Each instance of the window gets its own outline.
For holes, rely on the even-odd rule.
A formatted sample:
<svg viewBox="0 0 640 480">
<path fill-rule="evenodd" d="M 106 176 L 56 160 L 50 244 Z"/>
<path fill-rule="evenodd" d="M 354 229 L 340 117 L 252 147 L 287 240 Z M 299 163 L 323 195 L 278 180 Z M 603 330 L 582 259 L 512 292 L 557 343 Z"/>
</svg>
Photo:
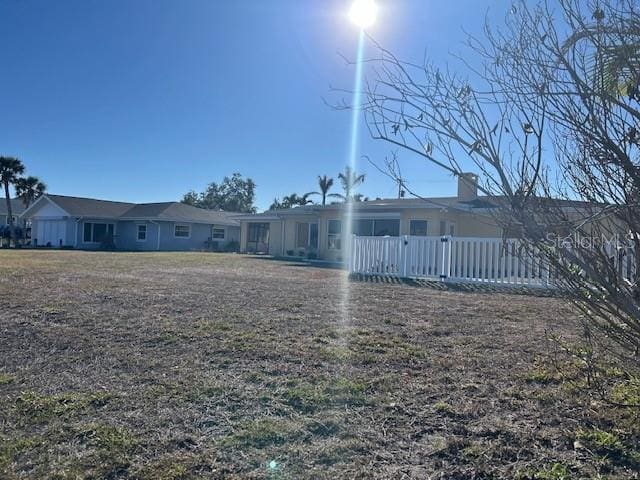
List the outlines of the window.
<svg viewBox="0 0 640 480">
<path fill-rule="evenodd" d="M 306 248 L 308 243 L 309 227 L 309 223 L 297 223 L 296 228 L 296 248 Z"/>
<path fill-rule="evenodd" d="M 114 236 L 114 232 L 115 228 L 113 223 L 97 223 L 85 222 L 83 229 L 83 239 L 84 243 L 100 243 L 106 241 L 110 239 Z"/>
<path fill-rule="evenodd" d="M 296 224 L 296 248 L 318 248 L 318 225 L 319 224 L 315 223 L 300 222 Z"/>
<path fill-rule="evenodd" d="M 138 224 L 137 227 L 137 241 L 146 241 L 147 237 L 147 225 L 145 224 Z"/>
<path fill-rule="evenodd" d="M 399 219 L 393 220 L 375 220 L 374 225 L 374 236 L 399 236 Z"/>
<path fill-rule="evenodd" d="M 176 224 L 174 227 L 174 237 L 179 238 L 190 238 L 190 226 L 188 225 L 182 225 Z"/>
<path fill-rule="evenodd" d="M 225 237 L 225 228 L 223 227 L 219 227 L 213 226 L 212 229 L 212 239 L 224 239 Z"/>
<path fill-rule="evenodd" d="M 247 251 L 256 253 L 269 251 L 269 237 L 270 223 L 248 223 L 247 242 Z"/>
<path fill-rule="evenodd" d="M 410 220 L 410 236 L 427 236 L 427 220 Z"/>
<path fill-rule="evenodd" d="M 16 216 L 12 216 L 14 225 L 18 223 L 18 220 Z M 6 219 L 6 224 L 9 225 L 10 225 L 10 218 L 7 214 Z"/>
<path fill-rule="evenodd" d="M 358 219 L 353 222 L 353 228 L 352 233 L 358 236 L 399 236 L 400 224 L 399 219 Z"/>
<path fill-rule="evenodd" d="M 328 229 L 328 249 L 341 250 L 341 220 L 329 220 Z"/>
<path fill-rule="evenodd" d="M 440 235 L 442 236 L 447 235 L 454 236 L 455 234 L 455 223 L 449 222 L 442 220 L 440 222 Z"/>
</svg>

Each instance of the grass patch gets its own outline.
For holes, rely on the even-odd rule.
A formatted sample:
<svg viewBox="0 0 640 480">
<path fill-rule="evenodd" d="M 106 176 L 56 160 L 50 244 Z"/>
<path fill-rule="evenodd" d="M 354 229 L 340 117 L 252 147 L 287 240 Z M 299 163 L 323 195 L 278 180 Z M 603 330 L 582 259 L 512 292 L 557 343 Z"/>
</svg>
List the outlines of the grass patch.
<svg viewBox="0 0 640 480">
<path fill-rule="evenodd" d="M 367 401 L 366 393 L 368 388 L 368 384 L 360 381 L 341 378 L 335 381 L 328 381 L 324 380 L 317 383 L 306 383 L 296 384 L 287 389 L 284 394 L 285 401 L 291 406 L 303 412 L 311 412 L 332 406 L 343 405 L 348 405 L 352 406 L 365 405 Z"/>
<path fill-rule="evenodd" d="M 601 451 L 610 452 L 620 452 L 624 450 L 624 446 L 617 435 L 595 428 L 580 428 L 576 434 L 576 438 L 587 444 L 590 448 Z"/>
<path fill-rule="evenodd" d="M 85 410 L 89 408 L 98 408 L 105 405 L 112 397 L 112 395 L 104 392 L 90 393 L 70 392 L 54 395 L 46 395 L 35 392 L 24 392 L 16 400 L 14 405 L 16 410 L 23 418 L 36 422 L 46 421 L 52 418 L 59 417 L 65 417 L 76 412 Z"/>
<path fill-rule="evenodd" d="M 542 468 L 538 470 L 528 470 L 524 472 L 520 472 L 515 476 L 516 480 L 570 480 L 572 477 L 570 470 L 565 464 L 557 462 L 550 466 Z"/>
<path fill-rule="evenodd" d="M 439 413 L 444 415 L 455 416 L 456 412 L 453 406 L 443 401 L 439 401 L 433 405 L 434 410 Z"/>
<path fill-rule="evenodd" d="M 0 385 L 6 385 L 11 383 L 15 381 L 15 377 L 14 376 L 2 373 L 0 373 Z"/>
<path fill-rule="evenodd" d="M 221 446 L 229 448 L 241 448 L 245 447 L 262 448 L 270 446 L 283 444 L 291 438 L 294 432 L 291 425 L 285 419 L 263 418 L 242 424 L 233 434 L 225 437 L 221 440 Z"/>
<path fill-rule="evenodd" d="M 559 383 L 562 379 L 558 372 L 543 368 L 538 367 L 530 372 L 525 376 L 525 380 L 529 383 L 533 383 L 543 385 L 547 385 L 555 383 Z"/>
<path fill-rule="evenodd" d="M 87 444 L 105 452 L 111 455 L 125 453 L 134 448 L 139 443 L 134 435 L 127 429 L 102 423 L 91 423 L 81 427 L 78 433 L 78 437 Z"/>
<path fill-rule="evenodd" d="M 36 436 L 30 437 L 10 439 L 0 437 L 0 468 L 4 468 L 16 459 L 16 457 L 39 446 L 43 441 L 42 437 Z"/>
</svg>

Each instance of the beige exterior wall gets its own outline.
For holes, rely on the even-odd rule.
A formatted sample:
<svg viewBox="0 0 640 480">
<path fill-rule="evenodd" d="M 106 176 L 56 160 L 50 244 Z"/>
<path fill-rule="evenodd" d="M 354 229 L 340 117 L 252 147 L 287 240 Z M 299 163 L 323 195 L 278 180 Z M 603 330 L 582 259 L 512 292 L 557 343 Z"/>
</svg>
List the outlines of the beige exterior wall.
<svg viewBox="0 0 640 480">
<path fill-rule="evenodd" d="M 410 235 L 410 220 L 427 220 L 427 236 L 441 236 L 441 221 L 445 222 L 447 235 L 450 231 L 450 226 L 453 226 L 455 236 L 478 237 L 498 237 L 502 236 L 502 231 L 489 216 L 434 209 L 395 209 L 383 212 L 367 211 L 356 212 L 357 218 L 387 218 L 399 215 L 400 223 L 400 235 Z M 342 224 L 342 249 L 329 249 L 328 242 L 328 228 L 330 220 L 342 220 L 340 211 L 326 209 L 310 215 L 288 216 L 281 220 L 273 220 L 261 222 L 257 220 L 241 220 L 241 251 L 246 252 L 248 223 L 270 223 L 269 254 L 277 256 L 286 255 L 291 251 L 297 256 L 303 249 L 296 247 L 297 222 L 318 222 L 319 241 L 318 258 L 330 261 L 339 261 L 344 260 L 345 251 L 344 222 Z"/>
</svg>

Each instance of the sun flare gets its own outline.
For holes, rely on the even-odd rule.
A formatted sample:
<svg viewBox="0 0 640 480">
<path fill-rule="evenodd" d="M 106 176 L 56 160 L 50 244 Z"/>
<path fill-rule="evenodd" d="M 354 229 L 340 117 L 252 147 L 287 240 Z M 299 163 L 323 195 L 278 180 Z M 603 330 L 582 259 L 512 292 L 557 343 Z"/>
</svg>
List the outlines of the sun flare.
<svg viewBox="0 0 640 480">
<path fill-rule="evenodd" d="M 370 27 L 375 23 L 378 11 L 378 7 L 375 0 L 354 0 L 354 1 L 349 12 L 349 18 L 355 25 L 363 29 Z"/>
</svg>

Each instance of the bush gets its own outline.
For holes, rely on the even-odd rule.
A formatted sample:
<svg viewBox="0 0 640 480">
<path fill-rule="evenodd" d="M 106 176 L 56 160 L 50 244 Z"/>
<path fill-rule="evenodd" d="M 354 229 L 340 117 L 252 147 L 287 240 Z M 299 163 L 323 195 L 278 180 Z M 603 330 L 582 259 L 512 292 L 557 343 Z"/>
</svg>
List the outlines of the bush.
<svg viewBox="0 0 640 480">
<path fill-rule="evenodd" d="M 227 252 L 239 252 L 240 250 L 240 244 L 237 240 L 232 240 L 227 243 L 224 247 L 224 251 Z"/>
<path fill-rule="evenodd" d="M 294 252 L 295 254 L 294 250 L 287 250 L 286 253 L 288 256 L 294 256 Z"/>
</svg>

